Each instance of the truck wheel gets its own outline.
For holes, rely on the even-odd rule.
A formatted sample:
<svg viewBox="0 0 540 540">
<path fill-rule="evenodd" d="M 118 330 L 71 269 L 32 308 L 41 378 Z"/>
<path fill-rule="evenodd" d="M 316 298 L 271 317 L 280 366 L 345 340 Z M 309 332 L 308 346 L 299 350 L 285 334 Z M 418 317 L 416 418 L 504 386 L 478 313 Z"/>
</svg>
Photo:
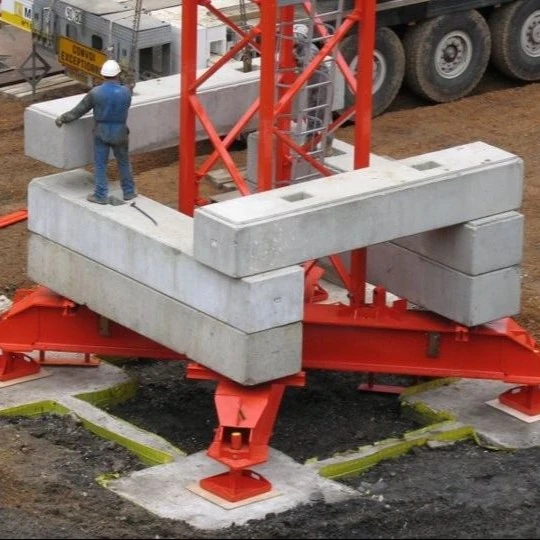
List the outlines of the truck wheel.
<svg viewBox="0 0 540 540">
<path fill-rule="evenodd" d="M 491 30 L 493 46 L 492 51 L 492 62 L 500 71 L 514 78 L 525 81 L 534 81 L 540 79 L 540 0 L 522 0 L 513 2 L 495 10 L 490 17 L 489 24 Z"/>
<path fill-rule="evenodd" d="M 404 77 L 405 65 L 405 56 L 402 44 L 395 32 L 386 27 L 381 27 L 376 33 L 373 68 L 373 89 L 372 116 L 377 116 L 383 113 L 392 103 L 399 91 Z M 357 35 L 353 34 L 345 38 L 340 45 L 341 52 L 354 73 L 355 72 L 358 60 L 357 49 Z M 345 106 L 349 107 L 354 104 L 354 95 L 346 85 L 345 96 Z"/>
<path fill-rule="evenodd" d="M 483 76 L 489 62 L 491 43 L 489 27 L 483 17 L 475 9 L 464 12 L 440 16 L 423 21 L 409 29 L 404 38 L 404 45 L 407 62 L 405 80 L 410 89 L 420 97 L 438 103 L 453 101 L 468 95 L 477 85 Z"/>
</svg>

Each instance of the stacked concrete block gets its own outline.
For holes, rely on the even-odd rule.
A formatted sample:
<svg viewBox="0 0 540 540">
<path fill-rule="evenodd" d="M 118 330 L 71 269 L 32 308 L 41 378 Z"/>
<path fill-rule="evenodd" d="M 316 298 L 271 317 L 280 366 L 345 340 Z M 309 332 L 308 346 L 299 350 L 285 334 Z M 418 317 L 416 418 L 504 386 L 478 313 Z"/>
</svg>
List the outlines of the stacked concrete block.
<svg viewBox="0 0 540 540">
<path fill-rule="evenodd" d="M 520 299 L 520 267 L 523 251 L 523 215 L 512 210 L 458 225 L 447 227 L 397 239 L 387 243 L 367 247 L 368 280 L 382 286 L 416 304 L 467 326 L 473 326 L 519 313 Z M 325 270 L 325 278 L 334 283 L 342 284 L 329 259 L 325 257 L 318 261 Z M 338 254 L 346 268 L 350 268 L 350 252 Z M 409 163 L 425 163 L 423 158 L 413 157 L 403 161 Z"/>
<path fill-rule="evenodd" d="M 522 199 L 523 161 L 516 156 L 481 141 L 401 161 L 382 160 L 370 167 L 199 208 L 194 218 L 194 255 L 197 260 L 233 277 L 242 277 L 353 249 L 365 247 L 405 236 L 453 225 L 520 208 Z"/>
<path fill-rule="evenodd" d="M 325 163 L 329 168 L 338 172 L 345 172 L 354 170 L 355 146 L 335 138 L 332 143 L 332 151 L 325 158 Z M 382 163 L 395 160 L 387 157 L 374 154 L 370 154 L 369 159 L 369 166 L 375 167 Z"/>
<path fill-rule="evenodd" d="M 503 317 L 516 315 L 520 308 L 520 296 L 521 278 L 519 265 L 507 267 L 477 275 L 465 274 L 401 246 L 389 242 L 368 248 L 367 265 L 367 280 L 371 283 L 382 286 L 393 293 L 429 310 L 466 326 L 477 326 Z"/>
<path fill-rule="evenodd" d="M 334 138 L 331 147 L 327 152 L 322 162 L 326 168 L 334 174 L 354 170 L 354 163 L 355 149 L 353 145 Z M 256 131 L 249 134 L 247 140 L 247 158 L 246 179 L 253 193 L 257 190 L 258 169 L 259 164 L 258 155 L 259 132 Z M 292 177 L 293 179 L 291 183 L 295 183 L 296 179 L 303 181 L 312 177 L 322 177 L 321 173 L 312 167 L 303 158 L 296 156 L 293 161 Z M 370 154 L 370 165 L 373 166 L 389 161 L 390 159 L 372 154 Z M 271 166 L 275 169 L 275 161 Z M 301 143 L 304 141 L 296 141 Z"/>
<path fill-rule="evenodd" d="M 92 175 L 82 169 L 32 180 L 29 189 L 29 229 L 33 235 L 29 256 L 29 277 L 78 303 L 86 304 L 97 312 L 170 348 L 242 384 L 255 384 L 298 372 L 301 367 L 301 321 L 303 310 L 303 272 L 298 266 L 260 274 L 244 279 L 233 279 L 193 259 L 193 222 L 191 218 L 142 196 L 137 197 L 136 205 L 96 205 L 85 200 L 93 185 Z"/>
<path fill-rule="evenodd" d="M 478 275 L 495 270 L 521 264 L 523 253 L 524 219 L 522 213 L 511 211 L 490 216 L 463 224 L 431 231 L 394 240 L 393 244 L 397 245 L 469 275 Z"/>
<path fill-rule="evenodd" d="M 31 278 L 81 305 L 86 305 L 92 310 L 187 357 L 241 384 L 254 385 L 298 372 L 301 368 L 301 323 L 299 322 L 255 333 L 248 334 L 192 308 L 88 258 L 34 233 L 29 234 L 28 274 Z"/>
<path fill-rule="evenodd" d="M 517 212 L 505 212 L 459 225 L 424 233 L 369 247 L 367 253 L 367 272 L 369 280 L 417 304 L 467 326 L 473 326 L 519 313 L 520 301 L 520 268 L 523 250 L 523 215 Z"/>
<path fill-rule="evenodd" d="M 92 111 L 77 121 L 58 128 L 54 121 L 58 116 L 74 107 L 84 96 L 78 95 L 31 105 L 24 113 L 26 155 L 53 166 L 64 169 L 71 169 L 83 167 L 93 162 Z M 130 152 L 138 153 L 179 145 L 179 114 L 180 74 L 137 83 L 128 120 L 130 131 Z M 242 73 L 240 63 L 235 63 L 226 69 L 221 70 L 202 85 L 199 95 L 200 101 L 219 133 L 226 134 L 258 96 L 259 75 L 257 71 Z M 197 139 L 207 139 L 207 133 L 198 122 L 197 127 Z M 242 95 L 242 100 L 237 99 L 237 95 Z M 256 117 L 251 124 L 256 126 Z"/>
<path fill-rule="evenodd" d="M 469 275 L 478 275 L 495 270 L 521 264 L 523 252 L 524 219 L 522 213 L 512 211 L 502 213 L 471 221 L 464 224 L 447 227 L 394 240 L 390 244 L 400 246 L 420 255 Z M 331 276 L 331 280 L 335 282 L 336 277 L 331 271 L 332 266 L 328 258 L 321 258 L 320 265 L 327 269 Z M 338 254 L 346 268 L 350 269 L 350 251 Z M 380 245 L 368 246 L 368 253 L 376 251 Z"/>
</svg>

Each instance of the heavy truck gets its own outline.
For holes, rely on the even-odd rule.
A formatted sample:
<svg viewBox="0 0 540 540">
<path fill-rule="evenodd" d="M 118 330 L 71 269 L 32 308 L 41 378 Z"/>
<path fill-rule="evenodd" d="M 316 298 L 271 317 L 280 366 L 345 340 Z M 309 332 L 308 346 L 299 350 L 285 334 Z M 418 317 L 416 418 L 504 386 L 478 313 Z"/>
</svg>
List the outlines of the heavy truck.
<svg viewBox="0 0 540 540">
<path fill-rule="evenodd" d="M 540 0 L 378 0 L 376 7 L 376 39 L 373 67 L 373 116 L 379 115 L 389 108 L 404 83 L 416 95 L 430 102 L 438 103 L 457 100 L 470 94 L 482 78 L 490 62 L 507 77 L 526 82 L 540 80 Z M 138 29 L 132 29 L 134 0 L 101 0 L 94 2 L 79 0 L 1 0 L 1 20 L 32 31 L 39 49 L 56 55 L 71 74 L 82 76 L 88 81 L 96 81 L 97 64 L 111 56 L 118 60 L 134 58 L 138 80 L 171 75 L 179 72 L 180 24 L 181 2 L 162 0 L 143 0 L 143 20 Z M 234 43 L 235 34 L 209 13 L 205 22 L 199 27 L 199 67 L 205 67 Z M 257 4 L 242 0 L 214 0 L 213 5 L 229 14 L 236 9 L 238 23 L 247 24 L 258 16 Z M 331 13 L 333 9 L 349 10 L 353 0 L 318 0 L 312 4 L 319 13 Z M 352 34 L 341 43 L 341 52 L 353 69 L 357 64 L 357 38 Z M 346 105 L 352 103 L 354 97 L 343 84 Z M 302 11 L 302 3 L 298 0 L 284 0 L 279 5 L 292 2 Z M 333 21 L 325 20 L 330 28 Z"/>
</svg>

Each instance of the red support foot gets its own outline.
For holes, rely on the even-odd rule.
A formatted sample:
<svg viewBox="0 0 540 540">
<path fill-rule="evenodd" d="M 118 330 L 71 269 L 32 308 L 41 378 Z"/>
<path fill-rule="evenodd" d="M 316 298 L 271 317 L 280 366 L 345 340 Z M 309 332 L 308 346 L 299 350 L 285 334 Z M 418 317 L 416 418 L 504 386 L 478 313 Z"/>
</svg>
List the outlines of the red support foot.
<svg viewBox="0 0 540 540">
<path fill-rule="evenodd" d="M 271 483 L 261 476 L 250 470 L 242 469 L 240 470 L 234 470 L 203 479 L 199 483 L 202 488 L 230 502 L 236 502 L 241 501 L 269 492 L 272 488 Z"/>
<path fill-rule="evenodd" d="M 35 362 L 27 355 L 19 353 L 4 352 L 3 354 L 0 354 L 0 382 L 5 382 L 31 375 L 37 374 L 41 369 L 39 364 Z"/>
<path fill-rule="evenodd" d="M 525 385 L 510 389 L 503 393 L 499 397 L 499 401 L 503 404 L 509 407 L 517 410 L 527 415 L 532 416 L 540 414 L 540 385 Z"/>
</svg>

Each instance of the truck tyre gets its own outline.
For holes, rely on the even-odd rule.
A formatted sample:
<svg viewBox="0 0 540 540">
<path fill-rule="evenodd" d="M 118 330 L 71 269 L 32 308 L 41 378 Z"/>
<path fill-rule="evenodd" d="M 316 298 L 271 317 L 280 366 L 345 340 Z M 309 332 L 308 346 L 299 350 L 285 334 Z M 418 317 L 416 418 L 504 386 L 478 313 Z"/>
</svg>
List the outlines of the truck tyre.
<svg viewBox="0 0 540 540">
<path fill-rule="evenodd" d="M 405 79 L 409 89 L 422 98 L 438 103 L 454 101 L 468 95 L 477 85 L 483 76 L 488 64 L 491 50 L 491 40 L 489 26 L 480 13 L 474 10 L 440 16 L 423 21 L 407 30 L 404 39 L 404 45 L 407 63 Z"/>
<path fill-rule="evenodd" d="M 377 116 L 383 113 L 392 103 L 399 91 L 404 77 L 405 67 L 405 54 L 399 37 L 389 27 L 377 28 L 374 54 L 373 73 L 373 89 L 372 116 Z M 340 52 L 355 74 L 358 60 L 357 49 L 357 35 L 353 34 L 345 38 L 340 45 Z M 345 104 L 347 108 L 354 104 L 354 95 L 346 84 L 345 97 Z"/>
<path fill-rule="evenodd" d="M 492 62 L 503 73 L 514 78 L 525 81 L 533 81 L 540 80 L 540 0 L 517 0 L 494 11 L 491 16 L 489 21 L 492 37 Z"/>
</svg>

